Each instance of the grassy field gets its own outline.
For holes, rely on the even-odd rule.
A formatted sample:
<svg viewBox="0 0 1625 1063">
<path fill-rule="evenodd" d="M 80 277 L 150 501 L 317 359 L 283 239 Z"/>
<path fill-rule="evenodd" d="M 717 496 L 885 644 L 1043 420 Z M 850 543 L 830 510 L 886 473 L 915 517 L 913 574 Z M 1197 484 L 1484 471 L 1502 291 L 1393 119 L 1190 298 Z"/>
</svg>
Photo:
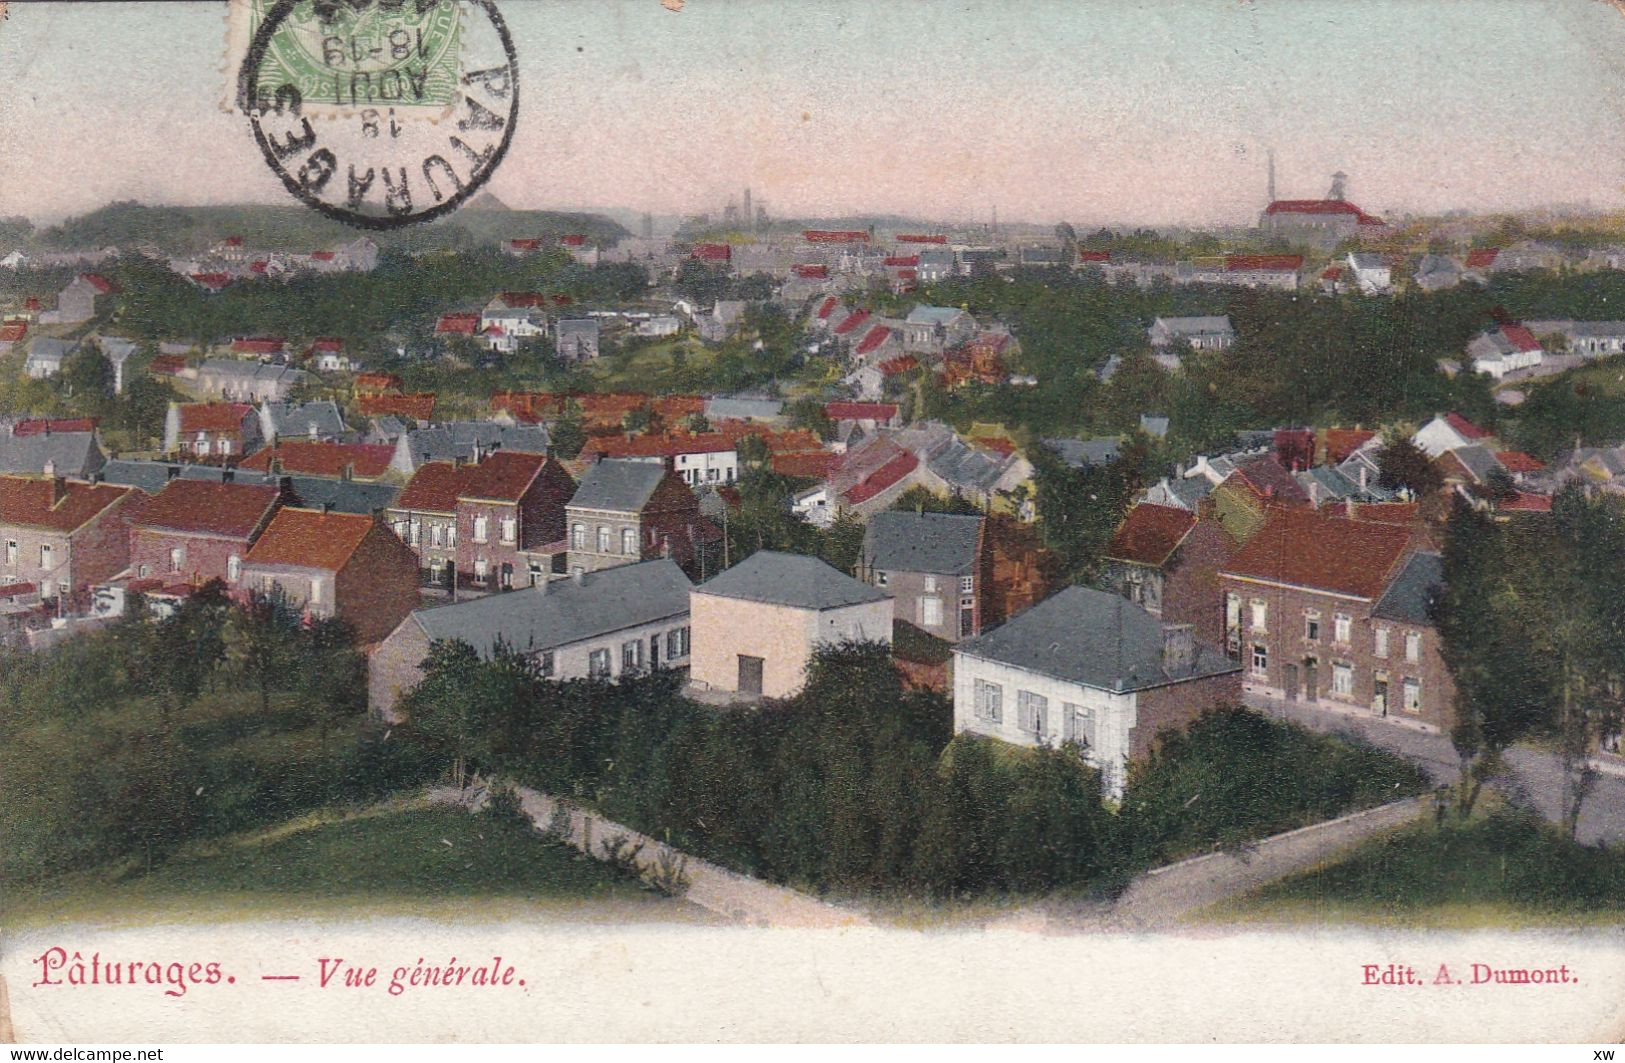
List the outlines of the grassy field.
<svg viewBox="0 0 1625 1063">
<path fill-rule="evenodd" d="M 146 922 L 173 918 L 216 920 L 280 915 L 290 917 L 355 914 L 360 908 L 379 915 L 500 919 L 566 913 L 578 918 L 704 919 L 693 905 L 661 898 L 626 876 L 563 845 L 541 839 L 515 821 L 401 800 L 355 814 L 312 814 L 279 826 L 188 845 L 148 872 L 129 864 L 70 873 L 27 888 L 7 890 L 7 927 L 71 921 Z"/>
<path fill-rule="evenodd" d="M 1578 846 L 1546 822 L 1502 808 L 1464 822 L 1423 823 L 1366 843 L 1327 866 L 1286 879 L 1207 913 L 1216 922 L 1354 922 L 1412 927 L 1522 926 L 1532 924 L 1625 925 L 1625 848 Z"/>
</svg>

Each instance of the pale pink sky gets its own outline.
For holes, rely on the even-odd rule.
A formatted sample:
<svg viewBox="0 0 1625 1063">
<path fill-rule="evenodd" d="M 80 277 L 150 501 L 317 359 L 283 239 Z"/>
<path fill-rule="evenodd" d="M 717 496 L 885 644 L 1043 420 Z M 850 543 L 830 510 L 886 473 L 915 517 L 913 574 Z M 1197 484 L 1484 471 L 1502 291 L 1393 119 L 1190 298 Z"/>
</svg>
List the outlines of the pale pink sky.
<svg viewBox="0 0 1625 1063">
<path fill-rule="evenodd" d="M 515 36 L 523 77 L 522 117 L 511 152 L 490 188 L 515 207 L 621 207 L 676 213 L 715 208 L 746 184 L 777 213 L 895 212 L 953 220 L 985 217 L 996 203 L 1003 220 L 1246 223 L 1262 205 L 1265 149 L 1275 147 L 1281 196 L 1320 196 L 1337 168 L 1351 174 L 1351 197 L 1374 211 L 1519 208 L 1554 203 L 1625 205 L 1625 17 L 1596 0 L 1197 0 L 878 2 L 691 0 L 676 14 L 652 0 L 509 0 L 499 5 Z M 127 197 L 153 203 L 288 202 L 257 153 L 243 118 L 223 112 L 225 4 L 82 4 L 13 5 L 0 39 L 0 212 L 52 218 Z"/>
</svg>

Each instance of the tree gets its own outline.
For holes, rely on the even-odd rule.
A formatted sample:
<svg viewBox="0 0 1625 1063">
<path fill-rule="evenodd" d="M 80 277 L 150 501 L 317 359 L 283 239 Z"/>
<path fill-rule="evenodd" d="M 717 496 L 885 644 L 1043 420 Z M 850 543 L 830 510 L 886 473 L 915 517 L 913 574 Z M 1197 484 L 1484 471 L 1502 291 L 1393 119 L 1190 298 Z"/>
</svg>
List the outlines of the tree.
<svg viewBox="0 0 1625 1063">
<path fill-rule="evenodd" d="M 701 412 L 696 412 L 686 417 L 685 426 L 690 433 L 709 433 L 712 429 L 711 421 Z"/>
<path fill-rule="evenodd" d="M 736 446 L 736 452 L 740 463 L 750 469 L 760 469 L 765 467 L 771 456 L 771 452 L 766 441 L 759 434 L 750 433 L 741 437 Z"/>
<path fill-rule="evenodd" d="M 587 438 L 580 415 L 572 411 L 555 423 L 550 433 L 551 444 L 556 455 L 567 460 L 576 458 L 585 445 Z"/>
<path fill-rule="evenodd" d="M 1410 440 L 1401 435 L 1389 439 L 1378 453 L 1378 481 L 1380 485 L 1391 490 L 1406 489 L 1418 498 L 1430 495 L 1443 486 L 1443 477 L 1425 453 Z"/>
<path fill-rule="evenodd" d="M 826 441 L 834 438 L 837 426 L 825 411 L 825 404 L 817 398 L 809 396 L 797 399 L 790 403 L 785 411 L 788 423 L 791 427 L 810 431 L 818 435 L 820 439 Z"/>
<path fill-rule="evenodd" d="M 631 410 L 623 417 L 622 426 L 626 432 L 635 434 L 656 431 L 658 423 L 658 415 L 648 406 L 640 406 Z"/>
<path fill-rule="evenodd" d="M 319 721 L 321 742 L 325 748 L 330 730 L 336 725 L 359 714 L 366 707 L 366 660 L 356 649 L 354 627 L 340 618 L 317 618 L 305 629 L 299 641 L 297 671 L 304 705 L 314 713 Z"/>
<path fill-rule="evenodd" d="M 270 693 L 294 661 L 299 618 L 278 587 L 268 594 L 253 593 L 248 601 L 228 613 L 222 637 L 226 662 L 240 679 L 252 685 L 258 692 L 262 714 L 269 711 Z"/>
<path fill-rule="evenodd" d="M 231 608 L 222 580 L 212 580 L 183 600 L 173 613 L 158 622 L 153 637 L 152 687 L 162 696 L 165 721 L 185 709 L 196 698 L 224 658 L 224 627 Z M 126 603 L 127 610 L 141 608 L 140 603 Z"/>
<path fill-rule="evenodd" d="M 112 392 L 114 377 L 113 369 L 97 342 L 86 340 L 64 360 L 59 380 L 67 394 L 73 398 L 81 409 L 90 414 L 99 414 Z"/>
</svg>

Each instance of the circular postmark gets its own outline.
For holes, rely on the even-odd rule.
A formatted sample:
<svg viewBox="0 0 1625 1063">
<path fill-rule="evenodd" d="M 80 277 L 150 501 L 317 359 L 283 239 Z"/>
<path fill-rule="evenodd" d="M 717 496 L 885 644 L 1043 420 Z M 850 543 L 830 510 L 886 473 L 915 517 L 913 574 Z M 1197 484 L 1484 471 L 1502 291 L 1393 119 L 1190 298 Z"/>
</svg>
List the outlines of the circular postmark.
<svg viewBox="0 0 1625 1063">
<path fill-rule="evenodd" d="M 237 80 L 238 103 L 269 166 L 293 195 L 320 213 L 362 228 L 385 229 L 429 221 L 455 210 L 489 179 L 510 146 L 518 114 L 518 72 L 511 35 L 491 0 L 253 0 L 258 17 Z"/>
</svg>

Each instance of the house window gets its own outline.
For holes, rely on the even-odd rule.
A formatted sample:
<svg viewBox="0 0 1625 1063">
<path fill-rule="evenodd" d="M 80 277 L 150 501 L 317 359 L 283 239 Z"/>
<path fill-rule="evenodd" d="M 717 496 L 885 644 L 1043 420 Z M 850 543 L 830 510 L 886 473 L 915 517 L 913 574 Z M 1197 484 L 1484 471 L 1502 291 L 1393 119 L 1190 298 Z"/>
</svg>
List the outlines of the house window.
<svg viewBox="0 0 1625 1063">
<path fill-rule="evenodd" d="M 5 558 L 7 564 L 13 566 L 18 565 L 19 543 L 15 540 L 6 541 Z"/>
<path fill-rule="evenodd" d="M 185 563 L 185 547 L 175 547 L 170 549 L 169 554 L 169 572 L 176 573 L 182 571 Z"/>
<path fill-rule="evenodd" d="M 1320 614 L 1316 612 L 1308 612 L 1305 616 L 1305 639 L 1317 642 L 1320 638 Z"/>
<path fill-rule="evenodd" d="M 606 648 L 591 651 L 589 658 L 589 678 L 607 678 L 610 674 L 610 651 Z"/>
<path fill-rule="evenodd" d="M 438 524 L 434 524 L 430 526 L 429 532 L 430 546 L 437 548 L 442 546 L 443 538 L 442 526 Z"/>
<path fill-rule="evenodd" d="M 974 682 L 974 712 L 977 717 L 994 723 L 1002 722 L 1002 687 L 998 684 L 987 682 L 979 679 Z"/>
<path fill-rule="evenodd" d="M 545 678 L 552 678 L 555 673 L 555 656 L 553 651 L 544 651 L 540 656 L 539 667 L 541 675 Z"/>
<path fill-rule="evenodd" d="M 473 542 L 481 544 L 488 542 L 488 519 L 485 515 L 477 516 L 473 519 Z"/>
<path fill-rule="evenodd" d="M 1405 711 L 1412 713 L 1421 713 L 1421 679 L 1407 677 L 1403 681 L 1403 707 Z"/>
<path fill-rule="evenodd" d="M 1267 603 L 1262 600 L 1255 599 L 1250 602 L 1251 624 L 1252 629 L 1256 631 L 1267 631 Z"/>
<path fill-rule="evenodd" d="M 924 575 L 923 590 L 927 593 L 935 593 L 938 589 L 937 578 L 933 575 Z"/>
<path fill-rule="evenodd" d="M 409 529 L 409 541 L 411 545 L 415 547 L 421 545 L 422 533 L 422 527 L 419 521 L 414 520 L 410 522 Z"/>
<path fill-rule="evenodd" d="M 50 545 L 42 545 L 40 548 L 40 564 L 41 568 L 48 571 L 54 567 L 54 548 Z"/>
<path fill-rule="evenodd" d="M 884 571 L 875 571 L 875 586 L 884 587 L 888 586 L 889 578 L 889 573 Z"/>
<path fill-rule="evenodd" d="M 637 553 L 637 538 L 636 531 L 631 528 L 624 528 L 621 532 L 621 550 L 624 555 L 633 555 Z"/>
<path fill-rule="evenodd" d="M 685 627 L 668 631 L 666 655 L 668 660 L 688 656 L 689 652 L 690 629 Z"/>
<path fill-rule="evenodd" d="M 719 470 L 712 468 L 708 468 L 706 471 L 706 480 L 709 482 L 713 482 L 719 479 Z"/>
<path fill-rule="evenodd" d="M 138 576 L 143 579 L 151 577 L 151 566 L 147 564 L 143 564 L 138 567 Z"/>
<path fill-rule="evenodd" d="M 621 650 L 622 668 L 623 673 L 635 671 L 641 668 L 643 661 L 643 643 L 641 639 L 635 639 L 622 644 Z"/>
<path fill-rule="evenodd" d="M 514 544 L 516 541 L 517 527 L 517 522 L 515 518 L 509 517 L 504 517 L 501 523 L 501 541 L 505 544 Z"/>
<path fill-rule="evenodd" d="M 227 569 L 227 575 L 228 581 L 235 582 L 240 579 L 241 571 L 241 558 L 235 555 L 228 558 Z"/>
<path fill-rule="evenodd" d="M 445 539 L 445 545 L 453 548 L 456 544 L 456 526 L 453 524 L 444 525 Z"/>
<path fill-rule="evenodd" d="M 1353 694 L 1353 669 L 1351 664 L 1339 662 L 1334 662 L 1332 668 L 1332 694 L 1351 698 Z"/>
<path fill-rule="evenodd" d="M 586 530 L 583 524 L 575 523 L 571 529 L 571 545 L 572 549 L 581 550 L 585 549 L 586 535 Z"/>
<path fill-rule="evenodd" d="M 1063 703 L 1063 741 L 1075 743 L 1086 750 L 1095 744 L 1095 722 L 1093 713 L 1090 709 L 1071 703 Z"/>
<path fill-rule="evenodd" d="M 1420 633 L 1412 631 L 1405 634 L 1405 659 L 1410 662 L 1419 662 L 1421 638 Z"/>
<path fill-rule="evenodd" d="M 1334 640 L 1337 644 L 1346 645 L 1351 643 L 1352 623 L 1352 618 L 1345 614 L 1336 614 L 1334 618 Z"/>
<path fill-rule="evenodd" d="M 205 439 L 200 439 L 196 442 L 195 449 L 197 454 L 201 456 L 206 456 L 209 451 L 209 442 Z"/>
<path fill-rule="evenodd" d="M 1041 739 L 1046 734 L 1047 697 L 1019 689 L 1017 698 L 1018 708 L 1018 728 Z"/>
<path fill-rule="evenodd" d="M 1267 647 L 1262 644 L 1253 644 L 1252 649 L 1251 669 L 1253 674 L 1261 677 L 1267 675 L 1268 663 Z"/>
<path fill-rule="evenodd" d="M 1387 658 L 1389 651 L 1389 629 L 1380 626 L 1374 630 L 1374 656 L 1381 658 Z"/>
<path fill-rule="evenodd" d="M 216 441 L 216 452 L 220 455 L 226 455 L 230 453 L 231 448 L 229 439 L 221 438 Z"/>
<path fill-rule="evenodd" d="M 608 553 L 610 549 L 611 539 L 611 533 L 609 528 L 604 526 L 597 527 L 597 550 L 601 553 Z"/>
<path fill-rule="evenodd" d="M 941 626 L 943 617 L 942 602 L 939 597 L 925 597 L 920 599 L 921 624 L 925 627 L 933 628 Z"/>
<path fill-rule="evenodd" d="M 488 559 L 481 557 L 475 559 L 474 566 L 474 583 L 483 584 L 486 582 L 488 574 Z"/>
<path fill-rule="evenodd" d="M 968 575 L 960 577 L 960 591 L 964 594 L 971 594 L 974 590 L 974 576 Z"/>
<path fill-rule="evenodd" d="M 323 587 L 323 579 L 320 577 L 312 577 L 310 584 L 310 589 L 309 604 L 320 604 Z"/>
</svg>

